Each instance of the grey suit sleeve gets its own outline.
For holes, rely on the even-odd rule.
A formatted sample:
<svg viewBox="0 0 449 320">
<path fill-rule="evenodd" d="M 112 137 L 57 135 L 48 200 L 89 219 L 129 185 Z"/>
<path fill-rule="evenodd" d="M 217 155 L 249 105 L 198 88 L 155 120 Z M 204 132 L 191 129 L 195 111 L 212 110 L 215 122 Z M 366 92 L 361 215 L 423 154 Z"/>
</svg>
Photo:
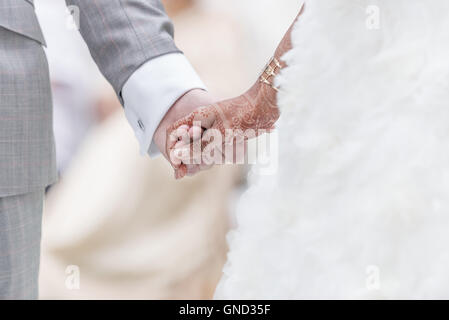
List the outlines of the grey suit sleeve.
<svg viewBox="0 0 449 320">
<path fill-rule="evenodd" d="M 173 42 L 173 26 L 166 14 L 160 0 L 66 0 L 67 6 L 75 6 L 80 14 L 80 31 L 89 48 L 92 56 L 102 73 L 112 85 L 119 97 L 123 86 L 130 76 L 142 65 L 149 60 L 168 53 L 180 52 Z"/>
</svg>

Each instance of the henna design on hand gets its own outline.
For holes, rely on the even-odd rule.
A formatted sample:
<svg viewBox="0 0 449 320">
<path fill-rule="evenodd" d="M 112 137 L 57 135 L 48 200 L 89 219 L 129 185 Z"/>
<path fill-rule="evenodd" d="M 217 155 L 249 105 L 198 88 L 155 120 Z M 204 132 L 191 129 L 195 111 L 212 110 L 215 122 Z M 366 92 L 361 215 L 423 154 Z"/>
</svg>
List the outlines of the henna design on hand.
<svg viewBox="0 0 449 320">
<path fill-rule="evenodd" d="M 200 139 L 201 133 L 213 129 L 218 130 L 223 137 L 223 143 L 234 143 L 235 139 L 226 142 L 225 136 L 227 130 L 231 130 L 245 132 L 248 130 L 254 130 L 256 136 L 260 134 L 271 130 L 281 114 L 277 105 L 277 90 L 271 86 L 258 80 L 246 93 L 235 98 L 219 102 L 212 105 L 200 108 L 196 110 L 185 118 L 179 120 L 167 129 L 167 140 L 166 151 L 169 156 L 172 165 L 175 170 L 175 177 L 178 179 L 183 177 L 189 172 L 189 167 L 194 161 L 187 163 L 186 158 L 191 160 L 195 157 L 194 144 L 199 143 L 201 152 L 211 142 Z M 282 70 L 287 64 L 282 60 L 282 56 L 288 51 L 292 49 L 292 43 L 291 34 L 295 23 L 304 10 L 304 4 L 294 22 L 290 27 L 277 48 L 274 56 L 280 64 Z M 183 148 L 186 152 L 187 156 L 180 156 L 175 153 Z M 189 134 L 182 134 L 177 130 L 182 127 L 185 128 Z M 201 123 L 201 128 L 196 127 L 194 123 Z M 200 168 L 202 164 L 194 164 Z"/>
</svg>

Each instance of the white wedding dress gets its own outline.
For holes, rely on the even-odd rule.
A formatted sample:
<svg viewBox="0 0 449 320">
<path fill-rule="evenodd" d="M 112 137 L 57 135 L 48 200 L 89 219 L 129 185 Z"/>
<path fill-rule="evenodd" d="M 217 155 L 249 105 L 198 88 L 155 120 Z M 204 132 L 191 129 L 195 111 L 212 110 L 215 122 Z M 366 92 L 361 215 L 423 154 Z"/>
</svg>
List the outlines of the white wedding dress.
<svg viewBox="0 0 449 320">
<path fill-rule="evenodd" d="M 309 0 L 293 34 L 294 49 L 285 56 L 288 66 L 276 80 L 283 89 L 278 97 L 282 115 L 277 125 L 279 138 L 279 165 L 272 175 L 252 175 L 249 189 L 241 198 L 237 210 L 237 227 L 228 237 L 230 249 L 223 277 L 214 296 L 219 299 L 338 298 L 449 298 L 449 1 L 445 0 Z"/>
</svg>

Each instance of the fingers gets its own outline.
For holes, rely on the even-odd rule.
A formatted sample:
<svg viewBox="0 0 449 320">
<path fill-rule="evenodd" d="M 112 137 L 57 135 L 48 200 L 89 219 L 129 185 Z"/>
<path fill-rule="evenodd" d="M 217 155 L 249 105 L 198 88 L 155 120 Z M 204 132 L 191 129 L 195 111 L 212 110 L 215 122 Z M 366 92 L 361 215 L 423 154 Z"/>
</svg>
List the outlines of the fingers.
<svg viewBox="0 0 449 320">
<path fill-rule="evenodd" d="M 179 151 L 182 147 L 187 145 L 190 143 L 189 128 L 187 125 L 182 125 L 171 133 L 169 139 L 167 148 L 168 152 L 169 159 L 172 165 L 175 169 L 179 168 L 182 162 L 179 155 Z"/>
<path fill-rule="evenodd" d="M 173 153 L 176 159 L 176 164 L 180 163 L 178 169 L 175 168 L 175 179 L 181 179 L 187 176 L 191 177 L 202 171 L 210 169 L 214 165 L 208 165 L 203 162 L 201 158 L 202 156 L 202 146 L 201 135 L 203 131 L 201 128 L 196 132 L 199 132 L 201 136 L 197 137 L 198 133 L 190 134 L 190 137 L 196 140 L 189 143 L 191 144 L 186 145 L 182 143 L 178 143 L 173 150 Z"/>
<path fill-rule="evenodd" d="M 182 125 L 177 129 L 175 130 L 175 134 L 178 140 L 175 144 L 173 148 L 170 153 L 170 159 L 175 170 L 175 179 L 178 180 L 184 178 L 188 173 L 188 168 L 185 163 L 182 162 L 183 155 L 185 146 L 189 146 L 191 140 L 190 135 L 190 128 L 186 125 Z"/>
<path fill-rule="evenodd" d="M 172 150 L 173 154 L 177 159 L 177 161 L 181 161 L 183 163 L 187 165 L 191 165 L 200 164 L 201 162 L 201 158 L 202 142 L 201 140 L 197 140 L 185 145 L 181 144 L 177 146 Z"/>
<path fill-rule="evenodd" d="M 176 181 L 177 180 L 184 178 L 187 174 L 187 169 L 186 165 L 182 164 L 178 167 L 180 168 L 175 169 L 175 173 L 174 173 Z"/>
<path fill-rule="evenodd" d="M 216 105 L 210 105 L 212 106 L 202 107 L 197 109 L 194 114 L 192 121 L 192 126 L 195 126 L 208 129 L 209 128 L 211 128 L 214 124 L 216 120 Z"/>
<path fill-rule="evenodd" d="M 186 164 L 188 169 L 186 174 L 189 176 L 203 170 L 209 169 L 212 165 L 231 164 L 244 164 L 245 162 L 247 151 L 247 141 L 256 136 L 246 136 L 242 133 L 237 132 L 234 136 L 224 137 L 219 129 L 213 127 L 203 132 L 202 138 L 187 145 L 181 145 L 175 149 L 176 155 L 181 163 Z"/>
<path fill-rule="evenodd" d="M 189 129 L 189 135 L 191 139 L 191 140 L 196 141 L 200 139 L 201 139 L 204 129 L 203 131 L 202 127 L 194 125 L 194 126 Z"/>
<path fill-rule="evenodd" d="M 186 117 L 177 121 L 171 126 L 167 129 L 166 148 L 166 153 L 168 157 L 169 161 L 175 170 L 175 176 L 180 176 L 184 173 L 185 169 L 182 169 L 180 172 L 176 173 L 181 166 L 182 162 L 176 150 L 184 146 L 189 144 L 191 140 L 191 134 L 197 134 L 196 131 L 191 133 L 191 129 L 194 117 L 193 113 Z"/>
<path fill-rule="evenodd" d="M 175 171 L 175 179 L 181 179 L 187 175 L 191 176 L 200 171 L 209 168 L 201 163 L 201 139 L 204 132 L 204 128 L 210 128 L 215 123 L 215 113 L 212 106 L 199 108 L 186 117 L 177 121 L 167 129 L 166 154 L 171 164 Z"/>
</svg>

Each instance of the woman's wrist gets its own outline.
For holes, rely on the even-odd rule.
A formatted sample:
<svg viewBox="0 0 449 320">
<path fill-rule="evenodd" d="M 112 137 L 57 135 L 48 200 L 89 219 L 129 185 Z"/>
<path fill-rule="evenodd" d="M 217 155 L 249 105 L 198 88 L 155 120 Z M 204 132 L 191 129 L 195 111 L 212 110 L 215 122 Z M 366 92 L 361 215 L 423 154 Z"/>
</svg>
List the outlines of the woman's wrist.
<svg viewBox="0 0 449 320">
<path fill-rule="evenodd" d="M 244 111 L 242 114 L 243 122 L 243 130 L 249 129 L 253 129 L 257 131 L 262 130 L 270 130 L 279 117 L 279 110 L 276 103 L 277 97 L 277 92 L 272 87 L 258 81 L 254 86 L 243 95 L 243 98 L 246 102 L 246 106 Z"/>
</svg>

